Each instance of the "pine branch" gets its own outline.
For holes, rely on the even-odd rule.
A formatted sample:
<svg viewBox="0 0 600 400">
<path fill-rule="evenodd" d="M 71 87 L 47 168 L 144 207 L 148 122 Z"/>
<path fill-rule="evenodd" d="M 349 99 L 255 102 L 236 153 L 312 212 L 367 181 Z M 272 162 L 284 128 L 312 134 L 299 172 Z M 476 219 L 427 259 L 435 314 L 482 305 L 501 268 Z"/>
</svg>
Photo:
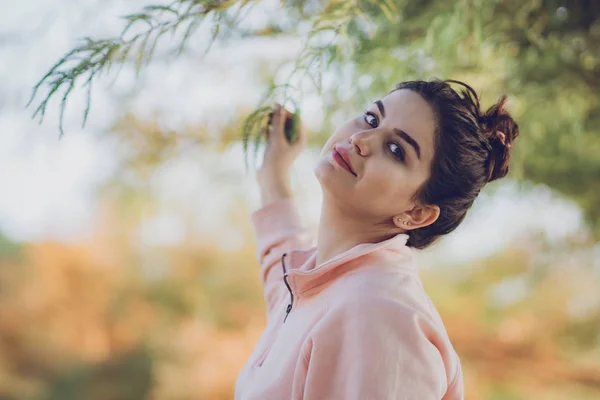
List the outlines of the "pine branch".
<svg viewBox="0 0 600 400">
<path fill-rule="evenodd" d="M 292 70 L 285 83 L 278 85 L 271 85 L 255 111 L 248 116 L 244 124 L 242 135 L 244 147 L 245 163 L 246 169 L 248 169 L 247 151 L 249 138 L 254 137 L 254 160 L 263 137 L 267 116 L 272 110 L 272 104 L 276 102 L 279 90 L 283 89 L 283 98 L 281 102 L 283 106 L 289 101 L 293 103 L 295 117 L 300 112 L 299 107 L 301 93 L 299 88 L 290 83 L 294 78 L 301 84 L 307 75 L 320 95 L 322 91 L 322 72 L 323 62 L 330 53 L 332 46 L 337 43 L 335 48 L 343 46 L 345 39 L 350 45 L 352 40 L 347 33 L 347 26 L 355 19 L 359 18 L 368 23 L 369 21 L 361 7 L 359 0 L 345 1 L 334 0 L 330 2 L 312 23 L 311 30 L 296 61 Z M 336 51 L 336 61 L 342 63 L 348 58 Z M 325 44 L 320 44 L 322 37 L 331 33 L 331 39 Z M 289 96 L 289 89 L 298 90 L 300 96 Z M 314 63 L 320 64 L 315 73 L 311 70 Z M 331 56 L 326 65 L 330 65 L 333 60 Z M 378 4 L 379 0 L 372 0 Z M 303 72 L 302 76 L 296 77 Z M 353 48 L 348 56 L 352 54 Z"/>
<path fill-rule="evenodd" d="M 186 43 L 202 21 L 209 15 L 222 16 L 234 5 L 240 4 L 240 10 L 251 0 L 177 0 L 168 5 L 152 5 L 144 7 L 141 12 L 124 16 L 127 22 L 118 38 L 95 40 L 85 36 L 82 43 L 62 57 L 34 87 L 31 97 L 26 106 L 30 106 L 42 86 L 48 87 L 48 93 L 38 106 L 32 116 L 34 119 L 38 114 L 42 123 L 50 99 L 62 88 L 67 88 L 60 102 L 60 136 L 64 135 L 63 124 L 64 110 L 68 96 L 75 87 L 79 78 L 85 78 L 83 87 L 87 88 L 86 104 L 83 123 L 84 128 L 90 108 L 92 81 L 103 71 L 108 72 L 114 62 L 124 65 L 132 48 L 139 48 L 136 60 L 136 74 L 139 75 L 141 68 L 151 62 L 157 43 L 165 33 L 175 34 L 179 27 L 188 24 L 179 46 L 179 54 L 183 51 Z M 145 25 L 145 30 L 128 38 L 131 28 L 140 24 Z M 213 32 L 209 46 L 217 39 L 220 30 L 216 28 Z M 241 14 L 239 9 L 237 15 Z"/>
<path fill-rule="evenodd" d="M 63 122 L 66 103 L 79 78 L 84 79 L 83 87 L 87 90 L 85 108 L 82 127 L 85 127 L 91 104 L 91 92 L 94 79 L 103 72 L 108 73 L 114 63 L 121 64 L 114 78 L 116 79 L 134 47 L 138 51 L 135 61 L 136 75 L 151 62 L 158 42 L 165 33 L 175 35 L 180 27 L 187 25 L 178 48 L 178 54 L 182 53 L 188 40 L 205 18 L 212 15 L 215 22 L 205 56 L 225 26 L 230 32 L 237 28 L 242 11 L 260 0 L 176 0 L 168 5 L 152 5 L 144 7 L 141 12 L 124 16 L 126 24 L 118 38 L 96 40 L 86 37 L 81 44 L 63 56 L 35 86 L 26 107 L 30 106 L 42 85 L 48 89 L 46 96 L 37 107 L 32 117 L 39 116 L 42 123 L 50 99 L 62 88 L 66 88 L 60 103 L 60 138 L 64 133 Z M 334 61 L 341 62 L 355 51 L 354 39 L 349 36 L 347 28 L 353 20 L 366 22 L 372 35 L 369 17 L 358 0 L 330 0 L 321 11 L 313 18 L 311 30 L 288 79 L 284 84 L 271 86 L 253 113 L 248 116 L 244 124 L 242 135 L 245 152 L 249 139 L 254 136 L 257 151 L 266 118 L 279 93 L 279 89 L 283 89 L 283 105 L 292 101 L 298 112 L 298 96 L 288 96 L 288 89 L 300 90 L 289 83 L 294 79 L 301 83 L 307 76 L 320 94 L 322 89 L 322 69 Z M 381 9 L 390 18 L 392 11 L 397 11 L 392 0 L 364 0 L 363 3 L 372 3 Z M 134 26 L 142 25 L 145 29 L 132 36 L 127 35 Z M 321 40 L 327 33 L 333 36 L 328 43 L 322 45 Z M 304 18 L 303 1 L 288 6 L 299 7 Z M 233 6 L 240 6 L 232 16 L 230 12 Z M 263 31 L 256 31 L 255 35 L 264 35 Z"/>
</svg>

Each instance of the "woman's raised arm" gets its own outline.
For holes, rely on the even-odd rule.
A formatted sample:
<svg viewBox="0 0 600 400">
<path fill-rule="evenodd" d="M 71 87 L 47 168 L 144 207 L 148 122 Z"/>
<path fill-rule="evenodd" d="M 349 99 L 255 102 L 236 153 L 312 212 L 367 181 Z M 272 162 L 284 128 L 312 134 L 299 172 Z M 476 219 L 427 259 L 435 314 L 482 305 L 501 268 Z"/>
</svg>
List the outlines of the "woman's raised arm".
<svg viewBox="0 0 600 400">
<path fill-rule="evenodd" d="M 261 200 L 261 208 L 252 213 L 251 219 L 257 241 L 257 258 L 261 266 L 261 274 L 268 317 L 270 318 L 287 292 L 283 280 L 283 271 L 281 265 L 281 256 L 287 251 L 294 249 L 306 249 L 311 243 L 310 235 L 301 220 L 295 206 L 289 180 L 289 174 L 292 163 L 306 144 L 306 136 L 303 127 L 299 127 L 298 139 L 292 143 L 288 142 L 284 134 L 284 127 L 286 118 L 291 118 L 292 114 L 280 105 L 276 104 L 271 123 L 267 128 L 267 145 L 263 162 L 257 173 L 257 180 L 260 186 Z"/>
</svg>

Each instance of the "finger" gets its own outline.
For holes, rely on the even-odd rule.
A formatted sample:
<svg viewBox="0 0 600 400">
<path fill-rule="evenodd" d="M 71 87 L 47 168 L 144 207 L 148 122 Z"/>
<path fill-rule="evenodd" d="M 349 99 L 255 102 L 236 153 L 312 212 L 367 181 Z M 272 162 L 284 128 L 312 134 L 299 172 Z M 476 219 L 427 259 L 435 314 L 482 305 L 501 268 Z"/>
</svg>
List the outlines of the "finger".
<svg viewBox="0 0 600 400">
<path fill-rule="evenodd" d="M 278 103 L 277 105 L 276 112 L 273 125 L 273 132 L 275 132 L 274 139 L 277 143 L 282 143 L 284 139 L 285 111 L 284 107 Z"/>
<path fill-rule="evenodd" d="M 272 128 L 272 124 L 274 115 L 274 113 L 272 110 L 268 115 L 267 121 L 263 129 L 263 131 L 264 135 L 268 138 Z"/>
<path fill-rule="evenodd" d="M 285 124 L 286 118 L 286 114 L 287 110 L 281 105 L 279 105 L 279 126 L 283 133 L 283 131 Z"/>
<path fill-rule="evenodd" d="M 277 103 L 276 103 L 268 114 L 267 122 L 265 127 L 265 131 L 267 136 L 267 140 L 269 143 L 272 139 L 274 128 L 277 124 Z"/>
<path fill-rule="evenodd" d="M 273 132 L 275 131 L 275 127 L 277 123 L 277 104 L 275 104 L 270 112 L 269 111 L 266 127 L 265 126 L 267 144 L 268 144 L 272 143 L 274 135 Z"/>
<path fill-rule="evenodd" d="M 304 124 L 303 124 L 301 119 L 297 119 L 299 120 L 297 122 L 299 126 L 297 127 L 298 133 L 297 143 L 299 144 L 303 144 L 305 142 L 306 138 L 306 133 Z"/>
<path fill-rule="evenodd" d="M 273 108 L 273 110 L 271 113 L 271 117 L 270 121 L 272 126 L 274 127 L 278 126 L 280 117 L 279 114 L 279 105 L 280 104 L 276 103 Z"/>
</svg>

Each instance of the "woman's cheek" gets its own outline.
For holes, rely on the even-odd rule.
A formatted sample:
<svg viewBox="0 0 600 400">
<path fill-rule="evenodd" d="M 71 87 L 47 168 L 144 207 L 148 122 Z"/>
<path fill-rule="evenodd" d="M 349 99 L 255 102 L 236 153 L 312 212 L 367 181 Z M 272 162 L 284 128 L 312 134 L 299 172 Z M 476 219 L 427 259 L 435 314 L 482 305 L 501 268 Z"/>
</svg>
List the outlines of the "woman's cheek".
<svg viewBox="0 0 600 400">
<path fill-rule="evenodd" d="M 329 138 L 323 148 L 321 153 L 325 153 L 333 149 L 336 144 L 341 143 L 348 143 L 350 138 L 354 132 L 360 131 L 360 122 L 359 118 L 355 118 L 346 122 L 341 126 L 337 128 Z"/>
</svg>

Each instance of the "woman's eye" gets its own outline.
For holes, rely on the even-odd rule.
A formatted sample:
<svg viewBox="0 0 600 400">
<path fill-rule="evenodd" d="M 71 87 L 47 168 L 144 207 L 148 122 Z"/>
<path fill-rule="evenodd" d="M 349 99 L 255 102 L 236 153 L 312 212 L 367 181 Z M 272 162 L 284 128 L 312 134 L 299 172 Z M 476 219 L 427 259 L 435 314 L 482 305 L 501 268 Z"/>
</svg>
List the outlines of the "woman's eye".
<svg viewBox="0 0 600 400">
<path fill-rule="evenodd" d="M 388 145 L 391 151 L 394 156 L 395 157 L 401 161 L 405 160 L 404 159 L 404 152 L 401 146 L 400 146 L 396 143 L 392 142 Z"/>
<path fill-rule="evenodd" d="M 367 124 L 374 128 L 378 127 L 377 126 L 373 126 L 372 123 L 373 121 L 377 123 L 377 120 L 373 113 L 366 111 L 364 114 L 364 119 Z"/>
</svg>

